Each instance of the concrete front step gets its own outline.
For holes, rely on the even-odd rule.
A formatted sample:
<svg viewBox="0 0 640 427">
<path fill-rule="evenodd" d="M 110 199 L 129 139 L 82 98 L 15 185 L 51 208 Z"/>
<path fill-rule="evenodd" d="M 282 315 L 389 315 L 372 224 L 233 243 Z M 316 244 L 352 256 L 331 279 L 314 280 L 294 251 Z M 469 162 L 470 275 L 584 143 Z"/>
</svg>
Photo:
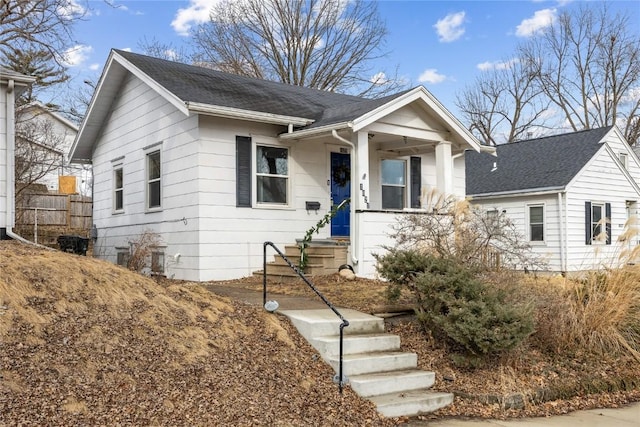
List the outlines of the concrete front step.
<svg viewBox="0 0 640 427">
<path fill-rule="evenodd" d="M 417 354 L 400 351 L 400 338 L 384 332 L 384 319 L 353 310 L 338 308 L 339 312 L 349 321 L 350 325 L 344 328 L 343 353 L 343 374 L 352 388 L 357 394 L 374 402 L 382 415 L 390 417 L 411 416 L 434 411 L 452 403 L 453 395 L 449 393 L 435 393 L 428 390 L 435 382 L 435 373 L 417 369 Z M 301 334 L 320 354 L 323 359 L 332 366 L 335 372 L 339 372 L 339 326 L 341 321 L 334 312 L 328 309 L 315 310 L 285 310 L 278 312 L 288 317 Z"/>
<path fill-rule="evenodd" d="M 343 354 L 355 354 L 369 352 L 392 351 L 398 351 L 400 348 L 400 338 L 396 335 L 384 333 L 378 334 L 373 333 L 369 334 L 361 334 L 357 335 L 349 334 L 345 335 L 343 341 Z M 319 337 L 313 339 L 314 343 L 313 345 L 320 353 L 328 358 L 339 355 L 340 341 L 339 336 L 335 335 Z"/>
<path fill-rule="evenodd" d="M 347 354 L 343 355 L 343 374 L 349 377 L 355 375 L 367 374 L 378 372 L 395 371 L 409 369 L 416 369 L 417 365 L 417 355 L 413 353 L 395 351 L 389 352 L 373 352 L 354 354 Z M 337 373 L 339 369 L 339 357 L 335 356 L 328 359 L 329 363 Z"/>
<path fill-rule="evenodd" d="M 416 390 L 405 392 L 399 392 L 376 396 L 369 398 L 376 406 L 378 412 L 387 417 L 414 416 L 432 412 L 449 405 L 453 402 L 453 393 L 436 392 L 425 389 L 422 390 Z"/>
<path fill-rule="evenodd" d="M 313 346 L 315 338 L 335 335 L 339 335 L 339 326 L 342 322 L 331 309 L 318 309 L 316 310 L 287 310 L 279 312 L 288 317 L 304 338 L 305 337 Z M 377 334 L 384 333 L 384 320 L 380 318 L 363 313 L 350 309 L 338 308 L 338 310 L 349 323 L 349 326 L 343 329 L 345 335 L 356 335 L 372 333 Z"/>
<path fill-rule="evenodd" d="M 360 397 L 370 397 L 384 394 L 404 392 L 415 390 L 426 389 L 432 386 L 435 381 L 435 373 L 414 369 L 406 370 L 382 372 L 359 375 L 354 375 L 348 378 L 351 387 Z"/>
</svg>

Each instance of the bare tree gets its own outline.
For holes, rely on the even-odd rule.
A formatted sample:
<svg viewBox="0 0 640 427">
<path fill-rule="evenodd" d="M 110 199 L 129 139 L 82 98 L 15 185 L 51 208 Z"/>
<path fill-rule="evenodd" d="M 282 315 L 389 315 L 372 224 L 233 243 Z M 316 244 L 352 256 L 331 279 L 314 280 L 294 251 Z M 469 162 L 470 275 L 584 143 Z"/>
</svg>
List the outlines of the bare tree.
<svg viewBox="0 0 640 427">
<path fill-rule="evenodd" d="M 173 61 L 184 63 L 190 62 L 191 56 L 184 46 L 177 46 L 172 43 L 163 43 L 154 37 L 150 39 L 144 38 L 138 42 L 138 47 L 142 50 L 144 54 L 157 58 Z"/>
<path fill-rule="evenodd" d="M 77 0 L 0 0 L 0 56 L 6 56 L 12 54 L 28 45 L 35 51 L 45 51 L 60 64 L 64 59 L 64 51 L 73 44 L 72 27 L 75 20 L 81 18 L 85 12 L 85 8 Z"/>
<path fill-rule="evenodd" d="M 630 144 L 636 144 L 640 139 L 640 37 L 634 30 L 627 17 L 619 14 L 612 16 L 605 3 L 599 9 L 589 4 L 582 4 L 572 11 L 567 11 L 560 15 L 555 23 L 516 48 L 515 59 L 498 64 L 499 68 L 486 72 L 456 97 L 456 103 L 474 134 L 487 144 L 510 142 L 542 133 L 551 128 L 568 128 L 574 131 L 618 124 Z"/>
<path fill-rule="evenodd" d="M 373 95 L 380 95 L 399 88 L 398 80 L 373 70 L 370 65 L 372 60 L 385 56 L 381 50 L 387 33 L 386 28 L 378 13 L 375 2 L 360 0 L 346 1 L 330 0 L 225 0 L 216 5 L 211 13 L 209 22 L 200 26 L 193 37 L 196 54 L 195 62 L 210 64 L 214 68 L 233 73 L 324 90 Z"/>
<path fill-rule="evenodd" d="M 528 65 L 519 59 L 512 59 L 501 63 L 495 68 L 484 72 L 481 76 L 477 77 L 473 85 L 469 86 L 456 97 L 456 104 L 462 113 L 464 120 L 470 123 L 470 130 L 483 142 L 488 145 L 494 145 L 501 142 L 513 142 L 530 136 L 541 128 L 546 126 L 544 114 L 550 102 L 540 96 L 542 92 L 535 84 L 535 75 L 530 72 Z"/>
<path fill-rule="evenodd" d="M 528 60 L 536 77 L 537 84 L 546 97 L 558 108 L 571 129 L 580 130 L 618 124 L 631 145 L 638 140 L 636 121 L 640 106 L 640 36 L 633 33 L 628 17 L 620 14 L 612 16 L 604 2 L 599 10 L 582 4 L 575 11 L 562 13 L 555 24 L 550 26 L 540 35 L 519 47 L 519 55 Z"/>
<path fill-rule="evenodd" d="M 37 183 L 49 174 L 62 167 L 64 159 L 63 148 L 65 140 L 65 135 L 57 132 L 54 125 L 50 120 L 42 119 L 24 109 L 18 109 L 16 121 L 15 166 L 16 198 L 20 198 L 22 193 L 28 190 L 30 186 Z"/>
</svg>

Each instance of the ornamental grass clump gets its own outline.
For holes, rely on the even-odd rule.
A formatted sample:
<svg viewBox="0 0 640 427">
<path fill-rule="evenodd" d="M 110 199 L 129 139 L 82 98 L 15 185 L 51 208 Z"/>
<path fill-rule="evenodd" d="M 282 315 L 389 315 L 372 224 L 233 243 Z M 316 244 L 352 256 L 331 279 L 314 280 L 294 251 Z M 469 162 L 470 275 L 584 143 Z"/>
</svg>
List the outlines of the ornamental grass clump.
<svg viewBox="0 0 640 427">
<path fill-rule="evenodd" d="M 482 282 L 473 271 L 454 258 L 440 257 L 409 250 L 391 250 L 386 255 L 378 257 L 378 270 L 383 277 L 390 281 L 389 296 L 394 299 L 406 288 L 412 292 L 416 303 L 418 320 L 437 338 L 444 339 L 455 350 L 472 359 L 484 358 L 504 353 L 516 347 L 534 331 L 533 313 L 529 305 L 508 303 L 505 293 Z"/>
<path fill-rule="evenodd" d="M 571 321 L 567 326 L 567 344 L 579 346 L 601 354 L 631 354 L 640 362 L 640 266 L 629 266 L 606 271 L 591 272 L 583 279 L 571 283 L 567 290 L 570 303 L 571 315 Z"/>
</svg>

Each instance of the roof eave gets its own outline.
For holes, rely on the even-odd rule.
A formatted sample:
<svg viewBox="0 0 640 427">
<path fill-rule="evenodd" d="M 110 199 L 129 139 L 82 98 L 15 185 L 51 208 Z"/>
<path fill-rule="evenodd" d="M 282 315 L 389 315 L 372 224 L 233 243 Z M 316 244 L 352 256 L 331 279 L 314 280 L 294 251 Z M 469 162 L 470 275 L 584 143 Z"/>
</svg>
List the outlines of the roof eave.
<svg viewBox="0 0 640 427">
<path fill-rule="evenodd" d="M 313 119 L 262 112 L 208 104 L 186 101 L 185 106 L 189 112 L 233 119 L 238 119 L 271 124 L 301 126 L 307 126 L 313 122 Z"/>
<path fill-rule="evenodd" d="M 495 198 L 501 198 L 515 196 L 529 196 L 540 195 L 553 194 L 566 191 L 566 186 L 558 186 L 552 187 L 536 188 L 498 192 L 475 194 L 469 194 L 466 196 L 472 200 L 472 201 L 479 200 Z"/>
<path fill-rule="evenodd" d="M 291 140 L 300 139 L 318 136 L 325 134 L 330 133 L 334 130 L 339 130 L 353 127 L 351 122 L 340 122 L 336 123 L 309 129 L 305 129 L 292 132 L 285 133 L 280 135 L 279 138 L 282 140 Z"/>
</svg>

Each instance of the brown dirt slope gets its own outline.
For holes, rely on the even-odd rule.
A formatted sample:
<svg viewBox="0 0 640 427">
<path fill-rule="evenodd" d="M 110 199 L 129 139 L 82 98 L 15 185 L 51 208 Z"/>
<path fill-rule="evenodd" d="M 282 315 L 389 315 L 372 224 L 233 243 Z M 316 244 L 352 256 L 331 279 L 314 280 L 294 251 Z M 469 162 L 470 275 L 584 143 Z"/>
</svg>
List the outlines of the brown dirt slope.
<svg viewBox="0 0 640 427">
<path fill-rule="evenodd" d="M 12 242 L 0 242 L 0 425 L 300 425 L 394 425 L 402 420 L 382 419 L 371 404 L 360 399 L 347 388 L 341 396 L 332 380 L 333 372 L 315 357 L 313 351 L 282 318 L 268 314 L 261 309 L 210 294 L 199 285 L 159 283 L 111 264 L 89 258 L 38 249 Z"/>
</svg>

